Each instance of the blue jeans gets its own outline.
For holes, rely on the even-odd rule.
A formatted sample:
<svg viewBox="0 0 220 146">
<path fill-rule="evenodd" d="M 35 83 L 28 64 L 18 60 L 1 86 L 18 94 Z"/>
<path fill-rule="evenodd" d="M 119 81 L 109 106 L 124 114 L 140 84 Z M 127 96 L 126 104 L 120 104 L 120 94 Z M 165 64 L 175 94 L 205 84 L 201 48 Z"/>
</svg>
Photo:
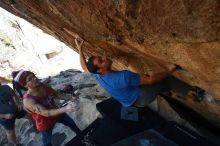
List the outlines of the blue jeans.
<svg viewBox="0 0 220 146">
<path fill-rule="evenodd" d="M 73 120 L 74 119 L 72 119 L 65 113 L 63 114 L 62 114 L 60 118 L 60 119 L 56 122 L 61 123 L 67 126 L 77 134 L 79 134 L 81 131 L 77 126 Z M 42 137 L 43 145 L 46 146 L 52 146 L 51 141 L 52 137 L 52 133 L 53 127 L 49 129 L 49 130 L 41 132 L 42 133 Z"/>
</svg>

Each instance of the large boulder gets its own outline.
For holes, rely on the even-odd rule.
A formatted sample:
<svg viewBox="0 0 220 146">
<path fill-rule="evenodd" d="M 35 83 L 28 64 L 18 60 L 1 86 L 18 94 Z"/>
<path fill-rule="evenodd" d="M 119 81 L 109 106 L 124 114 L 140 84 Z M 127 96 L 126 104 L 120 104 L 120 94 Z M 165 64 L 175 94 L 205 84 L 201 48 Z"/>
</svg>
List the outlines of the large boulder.
<svg viewBox="0 0 220 146">
<path fill-rule="evenodd" d="M 87 57 L 93 55 L 100 55 L 106 52 L 115 61 L 113 65 L 115 69 L 129 69 L 135 72 L 153 73 L 163 71 L 163 66 L 172 63 L 180 65 L 185 70 L 174 74 L 179 78 L 192 85 L 198 86 L 206 90 L 207 96 L 207 100 L 200 103 L 188 98 L 176 99 L 195 110 L 216 125 L 220 126 L 220 108 L 219 104 L 220 98 L 220 45 L 219 41 L 220 37 L 220 0 L 155 0 L 97 0 L 93 1 L 89 0 L 67 0 L 63 1 L 45 0 L 41 1 L 7 0 L 0 0 L 0 6 L 14 14 L 23 18 L 64 42 L 76 51 L 74 41 L 76 35 L 80 36 L 85 40 L 84 47 L 85 53 Z"/>
</svg>

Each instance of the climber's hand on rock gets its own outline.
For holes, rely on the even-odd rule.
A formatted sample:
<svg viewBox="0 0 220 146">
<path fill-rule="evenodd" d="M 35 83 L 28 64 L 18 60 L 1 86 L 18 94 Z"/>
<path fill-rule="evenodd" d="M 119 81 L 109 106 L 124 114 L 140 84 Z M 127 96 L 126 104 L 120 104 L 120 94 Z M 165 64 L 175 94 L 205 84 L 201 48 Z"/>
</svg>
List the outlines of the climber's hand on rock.
<svg viewBox="0 0 220 146">
<path fill-rule="evenodd" d="M 176 69 L 176 65 L 173 64 L 168 66 L 168 71 L 172 74 Z"/>
<path fill-rule="evenodd" d="M 78 36 L 75 38 L 76 47 L 79 49 L 80 49 L 84 41 L 83 39 Z"/>
</svg>

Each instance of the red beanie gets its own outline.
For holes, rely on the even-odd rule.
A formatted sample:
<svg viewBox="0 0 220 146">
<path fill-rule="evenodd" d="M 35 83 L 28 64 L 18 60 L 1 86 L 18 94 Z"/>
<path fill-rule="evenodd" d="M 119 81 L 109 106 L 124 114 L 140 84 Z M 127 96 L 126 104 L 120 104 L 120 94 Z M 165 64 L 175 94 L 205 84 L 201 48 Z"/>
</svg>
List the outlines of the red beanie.
<svg viewBox="0 0 220 146">
<path fill-rule="evenodd" d="M 19 72 L 16 76 L 14 80 L 20 84 L 20 85 L 24 87 L 26 84 L 26 79 L 28 75 L 33 74 L 33 72 L 21 70 L 20 72 L 19 70 Z"/>
</svg>

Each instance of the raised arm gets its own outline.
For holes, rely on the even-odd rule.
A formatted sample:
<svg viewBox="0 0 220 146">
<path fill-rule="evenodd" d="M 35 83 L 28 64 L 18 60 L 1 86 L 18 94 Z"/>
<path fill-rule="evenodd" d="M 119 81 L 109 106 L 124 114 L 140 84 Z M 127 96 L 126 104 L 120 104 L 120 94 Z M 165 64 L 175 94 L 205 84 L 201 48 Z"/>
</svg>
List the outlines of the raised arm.
<svg viewBox="0 0 220 146">
<path fill-rule="evenodd" d="M 77 49 L 79 50 L 80 59 L 80 63 L 82 68 L 85 72 L 89 72 L 87 67 L 86 64 L 86 59 L 83 53 L 82 47 L 83 41 L 80 37 L 76 37 L 75 41 Z"/>
<path fill-rule="evenodd" d="M 171 67 L 168 71 L 166 71 L 159 73 L 151 75 L 140 74 L 140 85 L 149 84 L 153 84 L 158 82 L 164 79 L 173 73 L 176 69 L 176 67 L 175 66 Z"/>
</svg>

